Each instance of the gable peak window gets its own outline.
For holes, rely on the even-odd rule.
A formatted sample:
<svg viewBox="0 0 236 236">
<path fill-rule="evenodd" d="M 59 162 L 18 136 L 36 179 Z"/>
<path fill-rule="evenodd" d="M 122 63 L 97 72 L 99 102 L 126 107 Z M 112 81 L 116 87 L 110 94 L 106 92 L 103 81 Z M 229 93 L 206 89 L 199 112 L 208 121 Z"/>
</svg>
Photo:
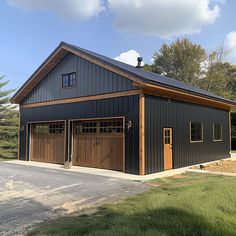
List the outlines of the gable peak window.
<svg viewBox="0 0 236 236">
<path fill-rule="evenodd" d="M 214 122 L 213 127 L 213 140 L 216 141 L 222 141 L 222 124 L 215 124 Z"/>
<path fill-rule="evenodd" d="M 67 88 L 76 86 L 76 72 L 72 72 L 70 73 L 62 74 L 62 88 Z"/>
<path fill-rule="evenodd" d="M 191 143 L 198 142 L 203 142 L 203 126 L 202 122 L 190 122 L 190 141 Z"/>
</svg>

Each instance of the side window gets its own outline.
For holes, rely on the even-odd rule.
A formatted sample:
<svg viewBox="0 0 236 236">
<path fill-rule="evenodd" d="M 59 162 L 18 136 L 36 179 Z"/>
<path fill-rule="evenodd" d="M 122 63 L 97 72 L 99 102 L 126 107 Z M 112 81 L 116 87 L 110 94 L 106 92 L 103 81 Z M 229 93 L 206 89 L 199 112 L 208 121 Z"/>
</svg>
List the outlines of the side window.
<svg viewBox="0 0 236 236">
<path fill-rule="evenodd" d="M 222 141 L 222 124 L 213 124 L 213 141 Z"/>
<path fill-rule="evenodd" d="M 190 122 L 190 141 L 191 143 L 198 142 L 203 142 L 203 124 L 200 122 Z"/>
<path fill-rule="evenodd" d="M 64 74 L 62 76 L 62 88 L 65 88 L 72 87 L 76 86 L 76 73 L 74 72 L 70 73 Z"/>
</svg>

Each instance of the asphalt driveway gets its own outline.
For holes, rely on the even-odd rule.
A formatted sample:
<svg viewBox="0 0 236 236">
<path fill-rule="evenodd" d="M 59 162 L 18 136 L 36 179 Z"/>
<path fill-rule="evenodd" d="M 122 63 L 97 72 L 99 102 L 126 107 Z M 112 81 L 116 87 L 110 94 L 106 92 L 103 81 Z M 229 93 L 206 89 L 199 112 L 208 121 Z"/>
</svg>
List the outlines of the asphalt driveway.
<svg viewBox="0 0 236 236">
<path fill-rule="evenodd" d="M 24 235 L 35 223 L 62 215 L 68 214 L 79 213 L 86 209 L 95 207 L 105 203 L 113 202 L 123 198 L 146 190 L 147 186 L 139 182 L 82 173 L 76 173 L 30 166 L 19 165 L 7 162 L 0 162 L 0 235 Z"/>
</svg>

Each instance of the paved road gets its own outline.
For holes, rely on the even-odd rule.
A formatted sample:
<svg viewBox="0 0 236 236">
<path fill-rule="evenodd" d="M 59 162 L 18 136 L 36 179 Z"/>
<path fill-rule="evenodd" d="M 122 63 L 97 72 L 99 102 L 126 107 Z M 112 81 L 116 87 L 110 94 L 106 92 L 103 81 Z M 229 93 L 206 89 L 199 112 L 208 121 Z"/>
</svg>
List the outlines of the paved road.
<svg viewBox="0 0 236 236">
<path fill-rule="evenodd" d="M 0 236 L 19 235 L 23 235 L 36 223 L 51 218 L 67 214 L 80 212 L 84 209 L 97 206 L 102 204 L 120 199 L 146 190 L 148 188 L 141 183 L 125 180 L 94 175 L 68 172 L 63 171 L 30 166 L 19 165 L 11 163 L 0 162 Z"/>
</svg>

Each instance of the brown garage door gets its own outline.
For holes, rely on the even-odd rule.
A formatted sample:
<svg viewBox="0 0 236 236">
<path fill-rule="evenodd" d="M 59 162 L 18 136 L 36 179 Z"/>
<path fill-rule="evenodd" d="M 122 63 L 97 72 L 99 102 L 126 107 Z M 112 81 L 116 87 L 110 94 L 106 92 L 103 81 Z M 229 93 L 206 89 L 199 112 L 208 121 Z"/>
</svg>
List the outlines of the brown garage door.
<svg viewBox="0 0 236 236">
<path fill-rule="evenodd" d="M 123 119 L 108 119 L 110 120 L 86 121 L 76 122 L 74 125 L 74 133 L 73 164 L 76 165 L 90 167 L 100 168 L 123 171 L 124 137 L 124 128 Z"/>
<path fill-rule="evenodd" d="M 35 161 L 45 162 L 52 163 L 64 164 L 64 158 L 65 150 L 64 143 L 65 127 L 64 122 L 58 122 L 60 123 L 55 123 L 33 124 L 32 127 L 31 135 L 30 148 L 30 160 Z"/>
</svg>

